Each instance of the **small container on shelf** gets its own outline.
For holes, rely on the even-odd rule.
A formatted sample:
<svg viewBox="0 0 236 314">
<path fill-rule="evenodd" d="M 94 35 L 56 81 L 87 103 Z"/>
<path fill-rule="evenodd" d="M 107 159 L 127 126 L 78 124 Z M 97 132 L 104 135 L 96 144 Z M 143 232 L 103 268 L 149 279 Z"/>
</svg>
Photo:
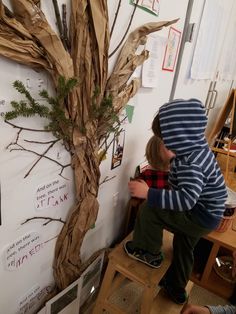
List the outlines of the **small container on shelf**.
<svg viewBox="0 0 236 314">
<path fill-rule="evenodd" d="M 236 192 L 227 187 L 228 197 L 225 204 L 225 211 L 221 221 L 220 224 L 216 230 L 218 232 L 224 232 L 228 230 L 231 226 L 234 219 L 235 219 L 236 213 Z"/>
<path fill-rule="evenodd" d="M 236 208 L 234 207 L 235 208 L 230 207 L 226 207 L 224 214 L 224 215 L 221 220 L 220 224 L 216 230 L 218 232 L 224 232 L 228 230 L 231 226 L 234 219 L 236 215 Z"/>
</svg>

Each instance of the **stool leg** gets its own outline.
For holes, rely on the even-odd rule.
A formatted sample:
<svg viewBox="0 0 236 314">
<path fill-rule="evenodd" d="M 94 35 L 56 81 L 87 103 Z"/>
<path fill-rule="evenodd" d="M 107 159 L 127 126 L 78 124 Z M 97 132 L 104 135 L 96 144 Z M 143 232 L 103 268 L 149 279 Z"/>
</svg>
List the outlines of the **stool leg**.
<svg viewBox="0 0 236 314">
<path fill-rule="evenodd" d="M 109 298 L 121 285 L 124 280 L 125 282 L 126 277 L 121 274 L 117 272 L 117 274 L 116 274 L 112 283 L 112 287 L 111 287 L 109 292 L 107 296 Z"/>
<path fill-rule="evenodd" d="M 112 282 L 114 278 L 116 271 L 111 262 L 109 261 L 102 283 L 97 299 L 93 310 L 93 314 L 98 314 L 104 312 L 102 311 L 103 309 L 104 303 L 106 300 L 110 291 Z"/>
<path fill-rule="evenodd" d="M 151 310 L 153 302 L 155 295 L 156 292 L 154 287 L 152 288 L 145 287 L 143 292 L 141 306 L 141 314 L 149 314 Z"/>
</svg>

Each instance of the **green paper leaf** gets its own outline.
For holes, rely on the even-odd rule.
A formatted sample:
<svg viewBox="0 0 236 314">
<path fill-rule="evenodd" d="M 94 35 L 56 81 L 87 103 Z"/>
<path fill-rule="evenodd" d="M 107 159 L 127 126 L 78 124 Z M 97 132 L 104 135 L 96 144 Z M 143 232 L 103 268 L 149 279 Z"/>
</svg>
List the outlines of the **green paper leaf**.
<svg viewBox="0 0 236 314">
<path fill-rule="evenodd" d="M 134 110 L 134 106 L 128 105 L 127 104 L 125 108 L 126 112 L 126 113 L 129 123 L 132 123 L 132 121 Z"/>
</svg>

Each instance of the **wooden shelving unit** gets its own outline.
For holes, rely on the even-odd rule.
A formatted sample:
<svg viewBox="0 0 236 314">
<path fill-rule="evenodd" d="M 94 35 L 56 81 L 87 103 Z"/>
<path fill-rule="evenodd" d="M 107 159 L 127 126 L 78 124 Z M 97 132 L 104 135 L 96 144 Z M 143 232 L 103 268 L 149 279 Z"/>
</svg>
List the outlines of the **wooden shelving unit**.
<svg viewBox="0 0 236 314">
<path fill-rule="evenodd" d="M 217 275 L 213 267 L 215 263 L 216 257 L 220 255 L 220 249 L 227 249 L 230 253 L 236 250 L 236 232 L 231 228 L 225 232 L 221 233 L 216 231 L 212 232 L 208 235 L 202 238 L 210 242 L 211 242 L 212 246 L 206 264 L 202 273 L 198 274 L 192 273 L 191 280 L 198 285 L 224 298 L 228 299 L 233 294 L 234 284 L 228 282 Z M 204 251 L 201 253 L 204 254 Z"/>
<path fill-rule="evenodd" d="M 236 153 L 231 151 L 230 147 L 233 144 L 236 137 L 236 89 L 232 89 L 221 111 L 218 116 L 218 118 L 213 127 L 208 137 L 208 141 L 211 147 L 212 151 L 218 154 L 222 154 L 226 156 L 226 162 L 225 181 L 227 182 L 229 174 L 229 163 L 230 157 L 236 157 Z M 226 121 L 229 120 L 229 126 L 228 124 L 229 132 L 228 130 L 227 140 L 221 136 L 223 128 L 226 126 Z"/>
</svg>

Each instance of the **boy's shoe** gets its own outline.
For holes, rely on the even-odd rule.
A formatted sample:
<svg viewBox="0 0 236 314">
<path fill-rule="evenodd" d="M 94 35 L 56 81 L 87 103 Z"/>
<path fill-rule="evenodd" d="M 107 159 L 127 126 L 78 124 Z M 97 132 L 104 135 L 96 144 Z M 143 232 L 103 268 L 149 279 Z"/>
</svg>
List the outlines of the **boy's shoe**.
<svg viewBox="0 0 236 314">
<path fill-rule="evenodd" d="M 142 249 L 138 248 L 132 248 L 132 241 L 129 241 L 124 244 L 124 249 L 128 256 L 145 264 L 153 268 L 158 268 L 160 267 L 163 260 L 163 256 L 162 252 L 155 254 L 150 253 Z"/>
<path fill-rule="evenodd" d="M 170 284 L 169 284 L 165 278 L 162 278 L 160 282 L 159 281 L 159 286 L 162 287 L 167 294 L 170 298 L 173 301 L 178 304 L 184 304 L 188 299 L 187 293 L 186 292 L 184 288 L 175 288 Z"/>
</svg>

